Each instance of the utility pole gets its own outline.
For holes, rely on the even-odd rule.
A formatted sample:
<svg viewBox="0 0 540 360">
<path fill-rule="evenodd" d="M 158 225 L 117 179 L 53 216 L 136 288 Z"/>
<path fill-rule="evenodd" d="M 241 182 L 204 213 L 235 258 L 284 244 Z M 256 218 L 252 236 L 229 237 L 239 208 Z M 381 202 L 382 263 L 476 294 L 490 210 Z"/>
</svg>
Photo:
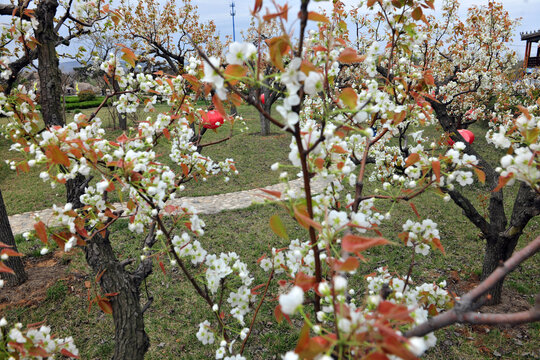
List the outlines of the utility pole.
<svg viewBox="0 0 540 360">
<path fill-rule="evenodd" d="M 236 14 L 235 5 L 234 1 L 232 1 L 230 5 L 231 10 L 230 11 L 230 15 L 232 16 L 233 32 L 233 41 L 235 41 L 235 22 L 234 18 Z"/>
</svg>

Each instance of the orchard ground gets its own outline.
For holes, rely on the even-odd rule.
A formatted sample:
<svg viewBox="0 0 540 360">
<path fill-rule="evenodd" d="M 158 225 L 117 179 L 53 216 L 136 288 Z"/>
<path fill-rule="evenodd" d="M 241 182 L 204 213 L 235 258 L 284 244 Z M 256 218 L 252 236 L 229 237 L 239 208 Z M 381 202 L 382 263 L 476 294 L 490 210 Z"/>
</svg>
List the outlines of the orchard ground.
<svg viewBox="0 0 540 360">
<path fill-rule="evenodd" d="M 84 359 L 102 359 L 110 357 L 114 346 L 112 318 L 94 306 L 89 310 L 88 291 L 84 281 L 92 282 L 92 293 L 97 287 L 80 250 L 66 254 L 57 249 L 45 258 L 39 255 L 40 243 L 27 241 L 17 235 L 18 250 L 24 254 L 30 277 L 29 283 L 20 288 L 3 291 L 0 312 L 10 321 L 28 323 L 46 321 L 58 336 L 72 335 Z M 142 291 L 142 303 L 153 297 L 154 301 L 145 315 L 145 324 L 152 343 L 147 359 L 177 358 L 188 359 L 204 359 L 214 356 L 195 337 L 195 330 L 204 317 L 205 305 L 179 272 L 167 265 L 168 259 L 161 259 L 165 264 L 165 274 L 157 265 Z M 438 252 L 422 261 L 413 271 L 412 278 L 416 283 L 446 280 L 450 290 L 460 294 L 477 284 L 481 268 L 484 243 L 478 238 L 478 232 L 453 203 L 444 203 L 441 197 L 430 193 L 413 201 L 421 214 L 438 222 L 446 255 Z M 222 177 L 190 183 L 183 195 L 195 196 L 230 192 L 278 183 L 279 172 L 272 172 L 269 167 L 276 160 L 286 165 L 290 138 L 274 129 L 275 135 L 265 138 L 258 136 L 258 115 L 242 106 L 239 113 L 245 117 L 249 129 L 241 134 L 239 123 L 233 139 L 208 149 L 205 153 L 216 159 L 234 158 L 240 175 L 225 183 Z M 265 275 L 255 261 L 272 248 L 285 246 L 282 240 L 273 234 L 268 224 L 270 216 L 277 213 L 285 223 L 291 238 L 306 239 L 306 233 L 278 205 L 261 205 L 242 210 L 225 212 L 215 215 L 202 216 L 207 225 L 207 231 L 200 241 L 211 252 L 236 251 L 247 263 L 259 284 L 265 281 Z M 426 354 L 427 359 L 513 359 L 540 358 L 540 325 L 535 323 L 512 328 L 476 326 L 454 326 L 438 332 L 438 345 Z M 9 214 L 40 209 L 63 202 L 65 195 L 63 187 L 52 189 L 46 184 L 36 180 L 40 170 L 18 176 L 2 162 L 0 166 L 0 180 Z M 261 313 L 264 317 L 248 344 L 247 354 L 253 359 L 270 359 L 278 357 L 295 346 L 297 329 L 302 324 L 293 318 L 296 326 L 292 327 L 285 322 L 278 325 L 273 317 L 274 302 L 266 302 Z M 540 268 L 538 256 L 523 264 L 507 278 L 503 303 L 495 308 L 482 308 L 487 312 L 510 312 L 526 310 L 534 303 L 534 296 L 540 289 L 540 284 L 534 279 Z M 366 253 L 367 261 L 358 270 L 358 274 L 370 274 L 383 265 L 398 273 L 404 274 L 412 249 L 398 245 L 373 249 Z M 115 250 L 120 259 L 137 256 L 140 242 L 134 240 L 125 223 L 114 224 Z M 397 204 L 387 233 L 399 233 L 401 223 L 416 216 L 408 205 Z M 540 222 L 537 218 L 529 223 L 518 249 L 540 233 Z M 479 149 L 485 150 L 485 128 L 475 125 L 470 128 L 475 134 Z M 8 140 L 0 139 L 1 160 L 10 157 Z M 220 129 L 217 134 L 210 131 L 205 136 L 205 142 L 226 136 L 227 131 Z M 366 283 L 361 276 L 352 278 L 362 293 Z M 510 208 L 516 189 L 509 190 L 504 197 Z M 500 154 L 486 152 L 481 154 L 493 162 Z M 482 185 L 477 184 L 466 191 L 471 195 Z M 478 208 L 484 208 L 481 198 L 475 197 Z M 120 131 L 109 131 L 111 138 L 118 136 Z M 167 163 L 168 157 L 163 153 L 162 160 Z M 378 210 L 385 212 L 385 203 Z M 390 240 L 399 245 L 398 238 Z"/>
</svg>

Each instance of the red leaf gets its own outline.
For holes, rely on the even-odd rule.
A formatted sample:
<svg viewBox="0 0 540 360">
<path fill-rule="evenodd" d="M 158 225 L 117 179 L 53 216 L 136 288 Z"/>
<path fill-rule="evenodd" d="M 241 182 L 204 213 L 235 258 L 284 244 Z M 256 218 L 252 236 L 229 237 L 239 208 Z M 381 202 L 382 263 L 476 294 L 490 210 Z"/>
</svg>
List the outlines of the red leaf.
<svg viewBox="0 0 540 360">
<path fill-rule="evenodd" d="M 408 167 L 414 164 L 420 160 L 420 157 L 418 153 L 413 153 L 407 158 L 405 166 Z"/>
<path fill-rule="evenodd" d="M 22 256 L 24 255 L 12 249 L 8 248 L 5 248 L 0 252 L 0 255 L 8 254 L 6 255 L 10 256 Z"/>
<path fill-rule="evenodd" d="M 217 111 L 225 118 L 227 118 L 228 117 L 223 106 L 223 104 L 222 102 L 217 95 L 218 94 L 214 94 L 214 95 L 212 98 L 213 103 Z"/>
<path fill-rule="evenodd" d="M 343 89 L 339 97 L 347 107 L 351 109 L 355 109 L 357 105 L 357 100 L 358 96 L 355 90 L 349 87 L 344 89 Z"/>
<path fill-rule="evenodd" d="M 117 137 L 116 141 L 121 144 L 126 142 L 128 139 L 128 138 L 124 132 L 123 134 Z"/>
<path fill-rule="evenodd" d="M 391 243 L 387 239 L 380 237 L 371 238 L 367 237 L 364 237 L 356 235 L 348 234 L 343 237 L 342 242 L 342 248 L 346 251 L 354 253 L 364 251 L 372 247 L 380 245 L 385 245 Z"/>
<path fill-rule="evenodd" d="M 347 271 L 347 272 L 355 270 L 359 266 L 359 262 L 357 258 L 351 256 L 351 257 L 347 258 L 344 262 L 338 260 L 335 262 L 333 267 L 335 271 Z"/>
<path fill-rule="evenodd" d="M 326 161 L 322 158 L 319 158 L 315 159 L 315 164 L 318 169 L 322 170 L 325 162 Z"/>
<path fill-rule="evenodd" d="M 77 356 L 65 349 L 61 349 L 61 354 L 64 356 L 73 358 L 78 359 L 81 357 Z"/>
<path fill-rule="evenodd" d="M 260 190 L 279 199 L 281 198 L 282 193 L 278 191 L 275 191 L 262 188 L 259 188 L 259 190 Z"/>
<path fill-rule="evenodd" d="M 43 243 L 47 244 L 47 233 L 45 224 L 41 221 L 37 222 L 39 223 L 34 224 L 34 228 L 38 237 Z"/>
<path fill-rule="evenodd" d="M 352 48 L 345 48 L 340 54 L 337 60 L 341 63 L 355 63 L 362 62 L 365 58 L 365 56 L 359 56 L 356 50 Z"/>
<path fill-rule="evenodd" d="M 113 311 L 112 307 L 109 301 L 110 300 L 103 299 L 99 299 L 98 302 L 99 307 L 101 308 L 103 312 L 107 313 L 112 315 Z"/>
<path fill-rule="evenodd" d="M 432 241 L 436 248 L 440 250 L 444 255 L 445 253 L 445 251 L 440 241 L 440 239 L 436 238 L 435 237 Z"/>
<path fill-rule="evenodd" d="M 432 161 L 432 168 L 434 173 L 436 177 L 437 182 L 440 182 L 440 163 L 437 159 L 436 161 Z"/>
<path fill-rule="evenodd" d="M 294 209 L 294 213 L 295 217 L 301 226 L 309 230 L 310 227 L 313 227 L 314 229 L 321 230 L 322 228 L 321 224 L 320 224 L 316 222 L 312 219 L 309 216 L 305 208 L 305 206 L 295 206 Z"/>
<path fill-rule="evenodd" d="M 295 279 L 295 285 L 301 287 L 304 292 L 305 292 L 312 288 L 316 282 L 316 281 L 315 277 L 311 276 L 308 275 L 302 272 L 298 272 Z"/>
<path fill-rule="evenodd" d="M 484 172 L 478 168 L 474 167 L 473 168 L 473 169 L 478 177 L 479 181 L 483 184 L 485 183 L 486 176 Z"/>
<path fill-rule="evenodd" d="M 163 131 L 163 133 L 167 140 L 170 140 L 170 133 L 168 129 L 166 128 L 164 128 Z"/>
<path fill-rule="evenodd" d="M 0 263 L 0 273 L 6 273 L 15 274 L 15 272 L 10 268 L 5 265 L 4 264 L 1 260 Z"/>
<path fill-rule="evenodd" d="M 421 218 L 415 206 L 412 202 L 409 202 L 409 204 L 412 209 L 416 215 L 419 219 Z"/>
<path fill-rule="evenodd" d="M 307 322 L 305 322 L 303 327 L 302 327 L 297 345 L 294 351 L 298 354 L 305 350 L 308 347 L 310 338 L 309 339 L 310 327 Z"/>
<path fill-rule="evenodd" d="M 47 358 L 50 354 L 44 349 L 40 347 L 33 347 L 28 350 L 28 355 L 30 355 L 34 357 L 38 357 Z"/>
<path fill-rule="evenodd" d="M 161 261 L 159 261 L 159 265 L 164 275 L 165 273 L 166 275 L 166 273 L 163 262 Z"/>
<path fill-rule="evenodd" d="M 64 165 L 65 167 L 69 167 L 70 163 L 70 161 L 67 155 L 61 151 L 59 147 L 56 145 L 52 144 L 48 146 L 47 145 L 45 155 L 55 164 Z"/>
<path fill-rule="evenodd" d="M 497 192 L 503 188 L 515 174 L 511 173 L 504 177 L 502 176 L 499 177 L 498 184 L 496 188 L 491 191 L 493 192 Z"/>
<path fill-rule="evenodd" d="M 326 23 L 330 23 L 329 19 L 325 16 L 316 12 L 311 11 L 309 12 L 308 13 L 308 20 L 309 20 Z M 299 12 L 299 17 L 300 19 L 301 12 Z"/>
<path fill-rule="evenodd" d="M 274 312 L 274 314 L 277 322 L 280 323 L 283 321 L 283 315 L 284 315 L 281 310 L 281 306 L 279 304 L 275 307 Z"/>
</svg>

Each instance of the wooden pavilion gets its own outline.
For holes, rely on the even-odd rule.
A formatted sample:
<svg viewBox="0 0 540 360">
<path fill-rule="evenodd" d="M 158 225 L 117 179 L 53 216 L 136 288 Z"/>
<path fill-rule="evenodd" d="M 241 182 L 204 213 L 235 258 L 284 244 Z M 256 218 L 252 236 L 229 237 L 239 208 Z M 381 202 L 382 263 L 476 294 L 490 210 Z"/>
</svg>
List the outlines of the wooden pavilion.
<svg viewBox="0 0 540 360">
<path fill-rule="evenodd" d="M 540 43 L 537 49 L 535 57 L 531 57 L 531 50 L 533 43 L 537 43 L 540 42 L 540 29 L 536 31 L 521 33 L 521 40 L 526 42 L 526 46 L 524 63 L 524 67 L 527 68 L 540 67 Z"/>
</svg>

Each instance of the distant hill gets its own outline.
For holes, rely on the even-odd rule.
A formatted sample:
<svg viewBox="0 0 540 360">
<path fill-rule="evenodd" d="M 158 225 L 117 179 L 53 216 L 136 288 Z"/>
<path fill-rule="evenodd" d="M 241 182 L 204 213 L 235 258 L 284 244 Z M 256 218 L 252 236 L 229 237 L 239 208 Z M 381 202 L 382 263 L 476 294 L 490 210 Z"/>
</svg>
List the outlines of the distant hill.
<svg viewBox="0 0 540 360">
<path fill-rule="evenodd" d="M 59 66 L 60 70 L 64 73 L 70 73 L 74 71 L 73 69 L 79 67 L 81 67 L 81 64 L 78 62 L 74 60 L 72 61 L 60 62 Z"/>
</svg>

